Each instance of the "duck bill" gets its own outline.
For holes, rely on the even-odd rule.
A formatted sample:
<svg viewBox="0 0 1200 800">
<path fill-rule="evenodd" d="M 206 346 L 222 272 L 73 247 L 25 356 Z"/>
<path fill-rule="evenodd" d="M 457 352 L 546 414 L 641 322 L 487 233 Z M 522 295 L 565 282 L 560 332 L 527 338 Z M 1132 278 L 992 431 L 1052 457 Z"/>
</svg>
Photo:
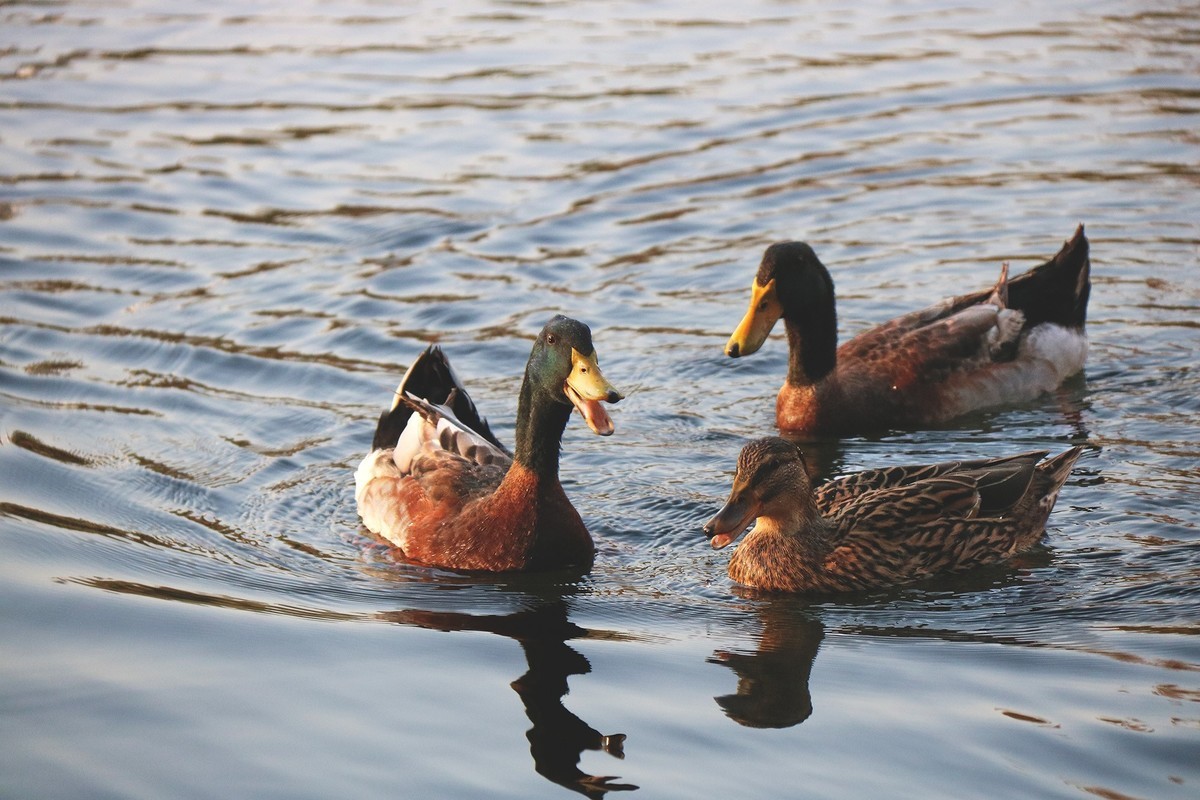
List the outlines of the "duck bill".
<svg viewBox="0 0 1200 800">
<path fill-rule="evenodd" d="M 612 434 L 615 430 L 612 420 L 601 403 L 618 403 L 623 397 L 606 379 L 598 366 L 595 351 L 591 355 L 585 356 L 572 348 L 572 370 L 564 385 L 564 392 L 572 404 L 580 413 L 591 430 L 598 435 L 607 436 Z"/>
<path fill-rule="evenodd" d="M 709 538 L 712 549 L 721 549 L 732 543 L 736 539 L 749 527 L 756 517 L 758 508 L 743 496 L 736 497 L 731 496 L 724 506 L 704 525 L 704 533 Z"/>
<path fill-rule="evenodd" d="M 728 356 L 735 358 L 756 352 L 764 342 L 783 312 L 777 296 L 775 280 L 771 279 L 765 286 L 760 286 L 756 281 L 752 284 L 750 302 L 748 310 L 728 341 L 725 351 Z"/>
</svg>

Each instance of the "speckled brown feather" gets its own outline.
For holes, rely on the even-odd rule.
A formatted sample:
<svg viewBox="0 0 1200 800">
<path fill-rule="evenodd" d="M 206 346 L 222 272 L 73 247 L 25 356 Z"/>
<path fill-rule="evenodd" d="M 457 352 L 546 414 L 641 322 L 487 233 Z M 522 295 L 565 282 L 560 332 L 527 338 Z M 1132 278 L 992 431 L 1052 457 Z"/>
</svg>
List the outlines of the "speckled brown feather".
<svg viewBox="0 0 1200 800">
<path fill-rule="evenodd" d="M 801 593 L 835 593 L 901 585 L 933 576 L 1001 562 L 1036 544 L 1059 492 L 1082 448 L 1076 447 L 1043 462 L 1041 452 L 1003 458 L 875 470 L 834 481 L 814 496 L 803 468 L 779 470 L 796 446 L 774 436 L 747 445 L 751 458 L 740 458 L 734 493 L 757 492 L 757 525 L 741 542 L 729 563 L 729 576 L 739 583 L 761 589 Z M 710 536 L 723 532 L 714 523 L 726 524 L 720 513 L 705 529 Z M 780 484 L 780 471 L 786 472 L 788 492 Z"/>
<path fill-rule="evenodd" d="M 949 461 L 940 463 L 896 466 L 867 470 L 839 477 L 817 485 L 814 490 L 817 507 L 826 515 L 833 514 L 846 504 L 860 498 L 869 491 L 891 487 L 896 487 L 956 472 L 966 472 L 984 470 L 993 475 L 1012 467 L 1019 469 L 1031 468 L 1048 455 L 1048 451 L 1032 451 L 1003 458 Z"/>
</svg>

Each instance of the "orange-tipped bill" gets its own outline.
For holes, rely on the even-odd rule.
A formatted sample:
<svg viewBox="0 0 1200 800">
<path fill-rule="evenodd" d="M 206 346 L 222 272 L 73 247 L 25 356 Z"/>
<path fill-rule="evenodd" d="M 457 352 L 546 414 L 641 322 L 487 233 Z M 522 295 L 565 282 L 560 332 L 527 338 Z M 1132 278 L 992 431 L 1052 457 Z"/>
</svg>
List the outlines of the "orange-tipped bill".
<svg viewBox="0 0 1200 800">
<path fill-rule="evenodd" d="M 605 436 L 613 434 L 615 428 L 611 418 L 601 403 L 615 403 L 624 398 L 605 378 L 599 368 L 595 352 L 587 357 L 572 349 L 572 370 L 564 385 L 564 393 L 594 433 Z"/>
<path fill-rule="evenodd" d="M 703 530 L 714 549 L 721 549 L 730 544 L 748 528 L 757 516 L 758 508 L 756 503 L 752 503 L 746 493 L 735 491 L 726 503 L 715 516 L 706 523 Z"/>
</svg>

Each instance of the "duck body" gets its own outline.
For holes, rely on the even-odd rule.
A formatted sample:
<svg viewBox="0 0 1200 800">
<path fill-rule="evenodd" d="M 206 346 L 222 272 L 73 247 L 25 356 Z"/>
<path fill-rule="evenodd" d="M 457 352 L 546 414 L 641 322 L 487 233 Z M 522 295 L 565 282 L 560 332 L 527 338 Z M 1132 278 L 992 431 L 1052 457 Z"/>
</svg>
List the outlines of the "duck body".
<svg viewBox="0 0 1200 800">
<path fill-rule="evenodd" d="M 909 428 L 940 424 L 979 408 L 1027 401 L 1054 389 L 1083 367 L 1087 350 L 1085 324 L 1090 282 L 1088 243 L 1081 226 L 1053 259 L 1009 281 L 1006 264 L 995 287 L 954 297 L 886 322 L 838 346 L 833 280 L 810 246 L 801 242 L 778 243 L 767 248 L 752 287 L 750 308 L 725 347 L 730 357 L 749 355 L 761 347 L 777 320 L 783 319 L 789 342 L 789 371 L 776 400 L 776 425 L 788 435 L 843 435 L 887 428 Z"/>
<path fill-rule="evenodd" d="M 557 480 L 544 479 L 523 465 L 497 458 L 491 463 L 481 463 L 462 453 L 442 447 L 438 437 L 421 444 L 424 452 L 414 458 L 408 473 L 395 468 L 394 451 L 376 452 L 361 464 L 357 476 L 359 513 L 368 529 L 395 545 L 412 561 L 467 571 L 533 571 L 563 567 L 590 567 L 594 554 L 594 543 L 584 523 Z"/>
<path fill-rule="evenodd" d="M 399 548 L 410 561 L 461 570 L 498 572 L 590 567 L 596 549 L 587 528 L 561 486 L 558 475 L 560 439 L 574 406 L 596 434 L 611 435 L 613 424 L 600 403 L 622 399 L 600 372 L 587 325 L 558 315 L 543 330 L 534 345 L 522 385 L 518 408 L 516 451 L 511 454 L 492 433 L 438 347 L 427 348 L 410 367 L 397 390 L 394 405 L 380 417 L 371 451 L 356 470 L 356 503 L 366 528 Z"/>
<path fill-rule="evenodd" d="M 1082 448 L 1076 447 L 1046 460 L 1044 450 L 1009 457 L 870 470 L 830 481 L 812 490 L 801 453 L 793 443 L 775 436 L 749 443 L 741 452 L 730 498 L 704 528 L 715 549 L 729 545 L 753 521 L 756 525 L 739 545 L 729 564 L 729 576 L 739 584 L 770 591 L 823 594 L 895 587 L 934 576 L 1002 562 L 1038 543 L 1044 531 L 1045 523 Z"/>
</svg>

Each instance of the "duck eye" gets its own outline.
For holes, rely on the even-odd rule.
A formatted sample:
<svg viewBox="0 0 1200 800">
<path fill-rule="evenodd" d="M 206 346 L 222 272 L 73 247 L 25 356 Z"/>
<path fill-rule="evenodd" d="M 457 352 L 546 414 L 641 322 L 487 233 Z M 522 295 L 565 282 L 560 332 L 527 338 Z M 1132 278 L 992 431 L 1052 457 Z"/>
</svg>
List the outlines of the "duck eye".
<svg viewBox="0 0 1200 800">
<path fill-rule="evenodd" d="M 552 345 L 556 344 L 557 340 L 556 336 L 551 333 L 547 333 L 546 340 L 547 344 Z"/>
</svg>

